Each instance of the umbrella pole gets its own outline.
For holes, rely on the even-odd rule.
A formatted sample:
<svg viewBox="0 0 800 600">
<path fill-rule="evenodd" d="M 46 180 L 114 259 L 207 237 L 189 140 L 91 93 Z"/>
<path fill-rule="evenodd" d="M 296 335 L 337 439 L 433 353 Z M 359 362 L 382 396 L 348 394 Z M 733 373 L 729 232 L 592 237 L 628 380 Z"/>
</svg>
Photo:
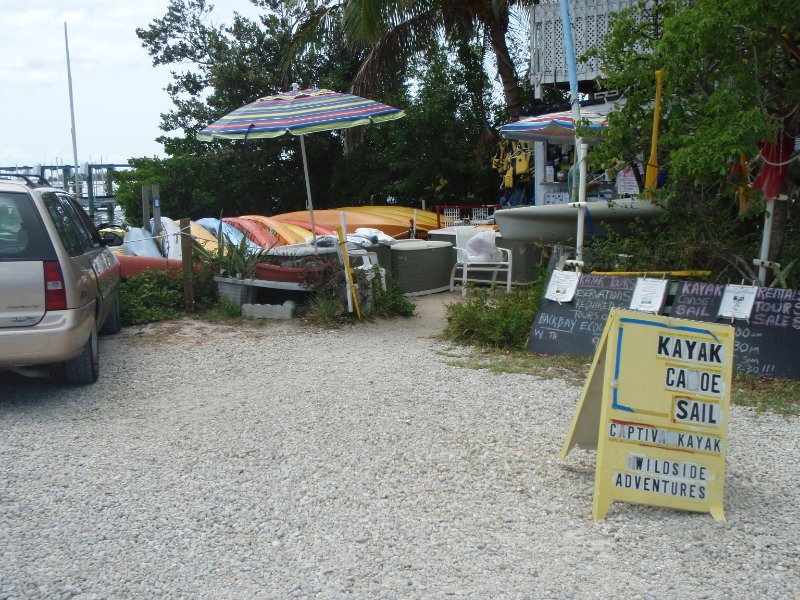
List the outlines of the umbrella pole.
<svg viewBox="0 0 800 600">
<path fill-rule="evenodd" d="M 312 236 L 315 253 L 318 254 L 316 229 L 313 208 L 310 186 L 309 174 L 308 170 L 306 152 L 304 141 L 304 135 L 299 135 L 300 140 L 302 157 L 304 172 L 307 194 L 307 210 L 309 211 L 312 231 Z"/>
</svg>

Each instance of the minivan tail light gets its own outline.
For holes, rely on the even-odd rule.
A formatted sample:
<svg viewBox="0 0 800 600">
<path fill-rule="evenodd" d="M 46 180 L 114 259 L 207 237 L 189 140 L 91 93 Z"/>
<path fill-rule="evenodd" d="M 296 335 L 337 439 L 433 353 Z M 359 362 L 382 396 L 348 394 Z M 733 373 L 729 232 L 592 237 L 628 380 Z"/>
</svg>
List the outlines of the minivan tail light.
<svg viewBox="0 0 800 600">
<path fill-rule="evenodd" d="M 61 268 L 57 261 L 46 261 L 43 263 L 44 269 L 45 299 L 45 310 L 65 310 L 67 306 L 65 284 Z"/>
</svg>

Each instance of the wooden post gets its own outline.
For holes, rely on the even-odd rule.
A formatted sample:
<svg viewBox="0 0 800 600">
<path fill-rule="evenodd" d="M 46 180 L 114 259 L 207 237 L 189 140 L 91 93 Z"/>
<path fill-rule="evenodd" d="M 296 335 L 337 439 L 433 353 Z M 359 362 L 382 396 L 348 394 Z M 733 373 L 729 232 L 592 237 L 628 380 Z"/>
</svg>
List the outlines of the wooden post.
<svg viewBox="0 0 800 600">
<path fill-rule="evenodd" d="M 143 228 L 149 232 L 151 232 L 150 219 L 150 188 L 145 185 L 141 185 L 142 208 L 143 224 Z"/>
<path fill-rule="evenodd" d="M 194 308 L 193 273 L 192 254 L 192 238 L 190 232 L 190 221 L 187 217 L 180 220 L 182 260 L 182 267 L 185 311 L 192 312 Z"/>
<path fill-rule="evenodd" d="M 160 197 L 159 184 L 154 184 L 151 186 L 152 192 L 153 214 L 153 220 L 154 224 L 151 233 L 156 237 L 161 230 L 161 222 Z"/>
</svg>

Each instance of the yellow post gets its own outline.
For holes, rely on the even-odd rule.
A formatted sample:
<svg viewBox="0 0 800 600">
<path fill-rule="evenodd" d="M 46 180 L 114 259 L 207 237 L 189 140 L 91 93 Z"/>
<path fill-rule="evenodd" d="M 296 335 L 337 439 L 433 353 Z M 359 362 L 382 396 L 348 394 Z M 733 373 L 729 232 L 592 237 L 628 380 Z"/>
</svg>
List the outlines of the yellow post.
<svg viewBox="0 0 800 600">
<path fill-rule="evenodd" d="M 651 152 L 646 171 L 645 188 L 650 195 L 655 188 L 658 172 L 658 168 L 657 149 L 659 133 L 661 92 L 664 72 L 662 70 L 655 71 L 656 81 L 656 93 L 655 100 L 653 130 L 651 144 Z"/>
<path fill-rule="evenodd" d="M 352 272 L 350 266 L 349 258 L 346 247 L 346 234 L 342 227 L 337 227 L 336 230 L 339 240 L 345 271 L 346 284 L 350 291 L 356 313 L 357 319 L 361 321 L 361 313 Z"/>
</svg>

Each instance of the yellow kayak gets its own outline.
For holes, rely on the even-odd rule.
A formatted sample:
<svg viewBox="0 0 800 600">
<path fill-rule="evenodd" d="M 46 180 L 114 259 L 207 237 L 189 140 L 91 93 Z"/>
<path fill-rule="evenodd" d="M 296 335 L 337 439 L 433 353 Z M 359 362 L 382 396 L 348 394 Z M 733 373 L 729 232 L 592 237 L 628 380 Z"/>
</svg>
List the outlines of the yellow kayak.
<svg viewBox="0 0 800 600">
<path fill-rule="evenodd" d="M 404 219 L 408 221 L 414 218 L 416 211 L 417 228 L 425 230 L 435 229 L 437 225 L 436 213 L 431 211 L 401 206 L 381 205 L 383 206 L 364 206 L 344 207 L 338 210 L 352 211 L 356 211 L 379 214 L 389 215 Z"/>
<path fill-rule="evenodd" d="M 409 228 L 409 220 L 402 217 L 357 211 L 345 211 L 345 217 L 347 233 L 354 233 L 357 228 L 372 228 L 377 229 L 390 236 L 398 238 L 407 237 Z M 314 210 L 314 219 L 315 223 L 335 230 L 341 226 L 341 210 L 323 210 Z M 296 211 L 273 216 L 276 221 L 284 219 L 310 221 L 310 213 L 306 211 Z"/>
<path fill-rule="evenodd" d="M 193 239 L 201 245 L 207 250 L 211 252 L 216 252 L 219 248 L 218 242 L 215 236 L 207 230 L 193 221 L 190 221 L 190 233 Z M 223 253 L 224 251 L 224 244 L 223 246 Z"/>
</svg>

